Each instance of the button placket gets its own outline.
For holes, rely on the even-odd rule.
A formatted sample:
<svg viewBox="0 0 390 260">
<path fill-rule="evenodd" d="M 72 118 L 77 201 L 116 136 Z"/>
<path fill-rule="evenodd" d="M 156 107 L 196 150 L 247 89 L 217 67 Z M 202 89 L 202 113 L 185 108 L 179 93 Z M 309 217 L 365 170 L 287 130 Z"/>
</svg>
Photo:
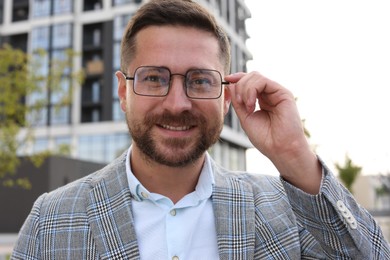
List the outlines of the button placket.
<svg viewBox="0 0 390 260">
<path fill-rule="evenodd" d="M 180 260 L 180 250 L 182 247 L 182 242 L 180 234 L 180 231 L 173 227 L 177 227 L 179 219 L 178 218 L 178 210 L 180 210 L 173 205 L 166 211 L 166 221 L 167 237 L 170 242 L 168 246 L 168 253 L 171 257 L 172 260 Z"/>
</svg>

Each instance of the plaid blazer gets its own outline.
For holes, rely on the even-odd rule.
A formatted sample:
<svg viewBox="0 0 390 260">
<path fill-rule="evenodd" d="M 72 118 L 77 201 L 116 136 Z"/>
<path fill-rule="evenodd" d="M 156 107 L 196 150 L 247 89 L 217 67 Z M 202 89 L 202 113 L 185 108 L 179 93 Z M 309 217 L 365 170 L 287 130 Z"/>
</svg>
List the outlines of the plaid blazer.
<svg viewBox="0 0 390 260">
<path fill-rule="evenodd" d="M 378 226 L 368 213 L 357 205 L 351 196 L 324 167 L 324 176 L 321 193 L 316 196 L 308 195 L 277 178 L 238 172 L 233 173 L 222 169 L 213 162 L 215 184 L 212 196 L 217 232 L 220 259 L 390 259 L 389 245 L 384 239 Z M 127 180 L 125 166 L 125 154 L 99 171 L 38 198 L 21 230 L 11 258 L 14 259 L 139 259 L 139 254 L 132 213 L 132 200 Z M 357 221 L 357 226 L 352 229 L 336 205 L 341 199 Z"/>
</svg>

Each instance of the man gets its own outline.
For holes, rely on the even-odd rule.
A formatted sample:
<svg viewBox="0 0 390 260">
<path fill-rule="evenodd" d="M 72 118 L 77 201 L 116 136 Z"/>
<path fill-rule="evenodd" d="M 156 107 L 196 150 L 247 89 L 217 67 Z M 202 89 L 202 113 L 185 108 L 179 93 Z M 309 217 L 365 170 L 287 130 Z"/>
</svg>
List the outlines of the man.
<svg viewBox="0 0 390 260">
<path fill-rule="evenodd" d="M 167 0 L 147 2 L 135 15 L 127 27 L 122 41 L 121 60 L 121 71 L 116 73 L 121 107 L 125 113 L 133 144 L 123 155 L 103 169 L 84 178 L 50 193 L 42 195 L 36 202 L 20 233 L 12 258 L 18 259 L 261 259 L 390 259 L 389 245 L 384 239 L 379 227 L 368 213 L 360 207 L 310 149 L 304 134 L 293 95 L 285 88 L 256 72 L 229 74 L 230 62 L 228 38 L 208 12 L 192 1 Z M 220 168 L 205 151 L 218 140 L 230 102 L 236 112 L 243 128 L 254 146 L 272 161 L 281 174 L 281 179 L 242 172 L 234 173 Z M 256 101 L 261 109 L 255 110 Z"/>
</svg>

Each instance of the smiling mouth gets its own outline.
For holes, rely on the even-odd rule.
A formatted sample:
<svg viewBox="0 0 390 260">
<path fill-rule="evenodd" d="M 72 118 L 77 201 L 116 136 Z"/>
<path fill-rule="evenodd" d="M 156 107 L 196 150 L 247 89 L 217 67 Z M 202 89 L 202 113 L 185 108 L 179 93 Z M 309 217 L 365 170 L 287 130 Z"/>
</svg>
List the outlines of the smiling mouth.
<svg viewBox="0 0 390 260">
<path fill-rule="evenodd" d="M 186 131 L 190 129 L 192 127 L 190 126 L 176 126 L 164 125 L 160 125 L 162 128 L 173 131 Z"/>
</svg>

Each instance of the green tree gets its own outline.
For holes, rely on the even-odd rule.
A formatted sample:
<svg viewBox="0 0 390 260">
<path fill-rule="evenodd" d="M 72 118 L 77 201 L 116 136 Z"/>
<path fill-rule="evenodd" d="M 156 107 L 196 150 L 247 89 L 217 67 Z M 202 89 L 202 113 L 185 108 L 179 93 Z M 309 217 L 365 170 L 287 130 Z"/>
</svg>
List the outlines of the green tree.
<svg viewBox="0 0 390 260">
<path fill-rule="evenodd" d="M 341 165 L 337 163 L 336 162 L 335 166 L 339 173 L 339 177 L 342 182 L 348 190 L 352 193 L 353 193 L 352 186 L 355 181 L 360 173 L 361 173 L 362 167 L 355 165 L 349 157 L 350 156 L 346 155 L 344 165 Z"/>
<path fill-rule="evenodd" d="M 72 82 L 82 83 L 84 77 L 82 71 L 73 72 L 71 69 L 73 58 L 76 54 L 70 50 L 66 52 L 64 56 L 59 59 L 53 60 L 48 64 L 42 61 L 47 60 L 47 53 L 41 50 L 36 51 L 32 56 L 18 49 L 14 49 L 8 45 L 4 45 L 0 47 L 0 185 L 12 186 L 17 185 L 26 188 L 30 188 L 30 183 L 28 179 L 21 179 L 14 175 L 20 163 L 20 159 L 18 153 L 25 144 L 30 143 L 34 141 L 34 123 L 39 115 L 41 110 L 48 105 L 48 98 L 47 93 L 54 93 L 59 98 L 57 103 L 54 108 L 69 104 L 71 95 L 71 90 L 65 91 L 61 87 L 61 83 L 64 77 L 64 72 L 68 70 L 67 77 Z M 49 153 L 48 151 L 28 157 L 37 167 Z M 31 101 L 27 100 L 32 94 L 35 98 Z M 48 68 L 50 73 L 41 73 Z M 23 135 L 20 134 L 23 129 Z"/>
<path fill-rule="evenodd" d="M 386 196 L 390 196 L 390 172 L 385 173 L 387 174 L 379 174 L 378 176 L 380 185 L 379 186 L 375 188 L 376 195 L 379 197 Z"/>
</svg>

